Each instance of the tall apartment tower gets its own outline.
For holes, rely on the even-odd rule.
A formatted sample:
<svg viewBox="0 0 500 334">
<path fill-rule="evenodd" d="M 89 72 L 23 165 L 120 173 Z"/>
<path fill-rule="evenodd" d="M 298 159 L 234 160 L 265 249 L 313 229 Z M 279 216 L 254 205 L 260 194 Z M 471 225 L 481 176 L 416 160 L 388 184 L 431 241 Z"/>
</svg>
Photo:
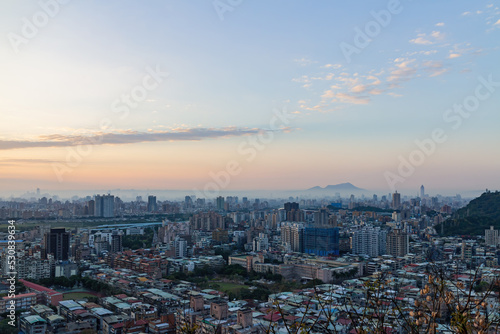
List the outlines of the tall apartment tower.
<svg viewBox="0 0 500 334">
<path fill-rule="evenodd" d="M 111 253 L 115 253 L 122 252 L 123 250 L 122 242 L 123 238 L 121 232 L 117 231 L 113 231 L 113 232 L 111 236 L 111 242 L 110 251 Z"/>
<path fill-rule="evenodd" d="M 294 202 L 286 202 L 288 203 L 284 203 L 284 209 L 286 213 L 286 220 L 289 221 L 294 221 L 299 222 L 304 220 L 303 213 L 300 209 L 298 203 Z"/>
<path fill-rule="evenodd" d="M 401 198 L 400 193 L 396 192 L 392 194 L 392 208 L 396 210 L 401 208 Z"/>
<path fill-rule="evenodd" d="M 44 239 L 45 255 L 53 254 L 55 260 L 68 260 L 69 254 L 69 243 L 70 237 L 69 232 L 65 232 L 65 228 L 52 228 L 49 232 L 45 234 Z"/>
<path fill-rule="evenodd" d="M 89 200 L 88 203 L 88 215 L 91 216 L 95 216 L 95 201 L 93 200 Z"/>
<path fill-rule="evenodd" d="M 184 239 L 178 236 L 175 239 L 174 243 L 175 251 L 175 256 L 178 257 L 182 258 L 187 257 L 187 241 Z"/>
<path fill-rule="evenodd" d="M 225 201 L 224 197 L 220 196 L 216 198 L 216 206 L 217 210 L 223 211 L 224 209 L 224 205 Z"/>
<path fill-rule="evenodd" d="M 149 212 L 153 212 L 157 211 L 157 205 L 156 196 L 154 196 L 150 195 L 149 197 L 148 195 L 148 200 L 147 211 Z"/>
<path fill-rule="evenodd" d="M 354 232 L 352 238 L 352 254 L 362 254 L 367 255 L 371 257 L 375 257 L 386 254 L 387 231 L 383 230 L 378 227 L 366 227 Z"/>
<path fill-rule="evenodd" d="M 192 200 L 191 196 L 185 196 L 184 205 L 187 208 L 192 208 L 193 206 L 193 198 Z"/>
<path fill-rule="evenodd" d="M 486 245 L 492 246 L 496 246 L 500 244 L 500 231 L 494 229 L 494 226 L 490 226 L 490 229 L 485 230 L 485 241 Z"/>
<path fill-rule="evenodd" d="M 290 251 L 297 252 L 303 252 L 304 248 L 304 225 L 299 223 L 286 223 L 281 226 L 281 241 L 283 246 L 289 247 Z"/>
<path fill-rule="evenodd" d="M 395 229 L 387 235 L 387 254 L 397 257 L 402 257 L 409 253 L 409 235 L 400 229 Z"/>
<path fill-rule="evenodd" d="M 95 199 L 95 211 L 94 213 L 96 217 L 102 217 L 107 218 L 114 217 L 114 196 L 112 195 L 96 195 L 94 201 Z"/>
<path fill-rule="evenodd" d="M 329 225 L 329 210 L 326 208 L 322 208 L 315 212 L 314 215 L 314 224 L 317 226 L 322 226 Z"/>
</svg>

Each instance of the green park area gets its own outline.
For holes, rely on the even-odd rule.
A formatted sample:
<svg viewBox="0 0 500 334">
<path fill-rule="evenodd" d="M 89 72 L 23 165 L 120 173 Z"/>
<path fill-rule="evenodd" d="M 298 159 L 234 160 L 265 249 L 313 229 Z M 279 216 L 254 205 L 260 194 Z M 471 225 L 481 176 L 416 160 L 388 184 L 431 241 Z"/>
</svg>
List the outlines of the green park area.
<svg viewBox="0 0 500 334">
<path fill-rule="evenodd" d="M 235 283 L 225 282 L 209 282 L 209 287 L 212 289 L 216 290 L 229 294 L 229 293 L 238 294 L 240 289 L 248 289 L 249 287 L 250 286 Z"/>
<path fill-rule="evenodd" d="M 80 300 L 88 298 L 92 299 L 97 298 L 95 295 L 89 293 L 83 292 L 70 292 L 68 293 L 64 293 L 63 298 L 63 300 Z"/>
</svg>

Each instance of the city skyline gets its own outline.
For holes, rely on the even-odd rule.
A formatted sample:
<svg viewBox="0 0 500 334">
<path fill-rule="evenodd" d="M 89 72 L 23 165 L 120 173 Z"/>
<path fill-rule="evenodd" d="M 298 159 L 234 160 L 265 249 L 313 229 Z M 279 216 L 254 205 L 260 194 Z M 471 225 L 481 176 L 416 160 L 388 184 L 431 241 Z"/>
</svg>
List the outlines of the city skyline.
<svg viewBox="0 0 500 334">
<path fill-rule="evenodd" d="M 497 65 L 499 50 L 495 43 L 500 34 L 500 11 L 495 1 L 441 3 L 400 1 L 377 1 L 363 7 L 350 3 L 280 1 L 266 4 L 243 1 L 236 5 L 217 8 L 211 0 L 200 4 L 152 1 L 146 6 L 131 1 L 85 2 L 53 1 L 27 3 L 7 2 L 0 6 L 0 51 L 2 55 L 0 145 L 0 197 L 40 188 L 56 192 L 108 189 L 181 190 L 211 194 L 215 183 L 220 195 L 238 191 L 280 192 L 348 182 L 375 193 L 418 194 L 423 183 L 431 194 L 451 194 L 500 188 L 500 156 L 493 154 L 500 139 L 497 129 L 500 117 L 495 108 L 500 102 L 500 70 Z"/>
<path fill-rule="evenodd" d="M 43 198 L 56 198 L 60 200 L 73 200 L 98 197 L 114 196 L 126 201 L 133 201 L 140 198 L 148 204 L 151 197 L 153 202 L 157 199 L 160 201 L 183 201 L 187 196 L 193 200 L 200 199 L 216 202 L 219 197 L 224 198 L 230 197 L 255 199 L 290 200 L 324 200 L 329 199 L 333 201 L 340 199 L 347 202 L 351 198 L 358 200 L 368 200 L 373 199 L 380 200 L 384 195 L 391 204 L 394 193 L 388 193 L 381 191 L 366 189 L 357 192 L 341 191 L 328 191 L 324 193 L 307 190 L 272 191 L 260 190 L 228 190 L 217 193 L 195 193 L 189 190 L 136 189 L 115 189 L 65 190 L 57 191 L 37 188 L 32 190 L 20 190 L 16 192 L 0 192 L 0 200 L 19 199 L 33 200 L 37 201 Z M 397 191 L 397 194 L 402 196 L 401 198 L 409 199 L 424 198 L 430 199 L 435 197 L 454 198 L 458 196 L 469 200 L 479 196 L 489 189 L 459 193 L 459 192 L 441 193 L 437 191 L 426 193 L 422 198 L 420 191 L 408 192 L 404 192 Z"/>
</svg>

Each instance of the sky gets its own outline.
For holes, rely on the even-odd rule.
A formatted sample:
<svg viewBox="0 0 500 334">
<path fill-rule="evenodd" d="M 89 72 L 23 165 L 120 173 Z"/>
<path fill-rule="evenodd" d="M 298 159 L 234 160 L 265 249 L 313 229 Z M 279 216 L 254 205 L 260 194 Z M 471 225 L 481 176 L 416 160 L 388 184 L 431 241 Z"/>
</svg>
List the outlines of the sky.
<svg viewBox="0 0 500 334">
<path fill-rule="evenodd" d="M 206 0 L 190 1 L 103 1 L 51 0 L 29 1 L 4 0 L 0 8 L 0 194 L 41 188 L 45 190 L 126 189 L 188 189 L 208 196 L 219 191 L 267 189 L 287 190 L 349 182 L 359 187 L 385 193 L 395 191 L 416 193 L 422 183 L 431 191 L 445 193 L 500 188 L 500 130 L 500 63 L 500 1 L 293 1 Z"/>
</svg>

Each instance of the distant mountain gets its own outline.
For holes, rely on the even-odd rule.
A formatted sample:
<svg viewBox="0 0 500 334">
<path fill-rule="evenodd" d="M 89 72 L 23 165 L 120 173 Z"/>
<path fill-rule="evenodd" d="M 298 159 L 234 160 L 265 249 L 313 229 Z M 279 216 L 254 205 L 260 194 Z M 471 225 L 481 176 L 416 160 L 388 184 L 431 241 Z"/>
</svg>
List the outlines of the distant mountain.
<svg viewBox="0 0 500 334">
<path fill-rule="evenodd" d="M 361 191 L 366 191 L 365 189 L 359 188 L 350 183 L 340 183 L 342 184 L 330 185 L 329 185 L 323 188 L 319 186 L 316 186 L 312 188 L 307 189 L 307 191 L 314 191 L 333 192 L 339 192 L 352 191 L 356 192 Z"/>
<path fill-rule="evenodd" d="M 440 233 L 445 236 L 452 235 L 484 235 L 484 230 L 494 225 L 495 229 L 500 229 L 500 191 L 494 192 L 485 192 L 479 197 L 473 200 L 466 206 L 458 210 L 452 217 L 436 227 L 437 232 Z"/>
</svg>

